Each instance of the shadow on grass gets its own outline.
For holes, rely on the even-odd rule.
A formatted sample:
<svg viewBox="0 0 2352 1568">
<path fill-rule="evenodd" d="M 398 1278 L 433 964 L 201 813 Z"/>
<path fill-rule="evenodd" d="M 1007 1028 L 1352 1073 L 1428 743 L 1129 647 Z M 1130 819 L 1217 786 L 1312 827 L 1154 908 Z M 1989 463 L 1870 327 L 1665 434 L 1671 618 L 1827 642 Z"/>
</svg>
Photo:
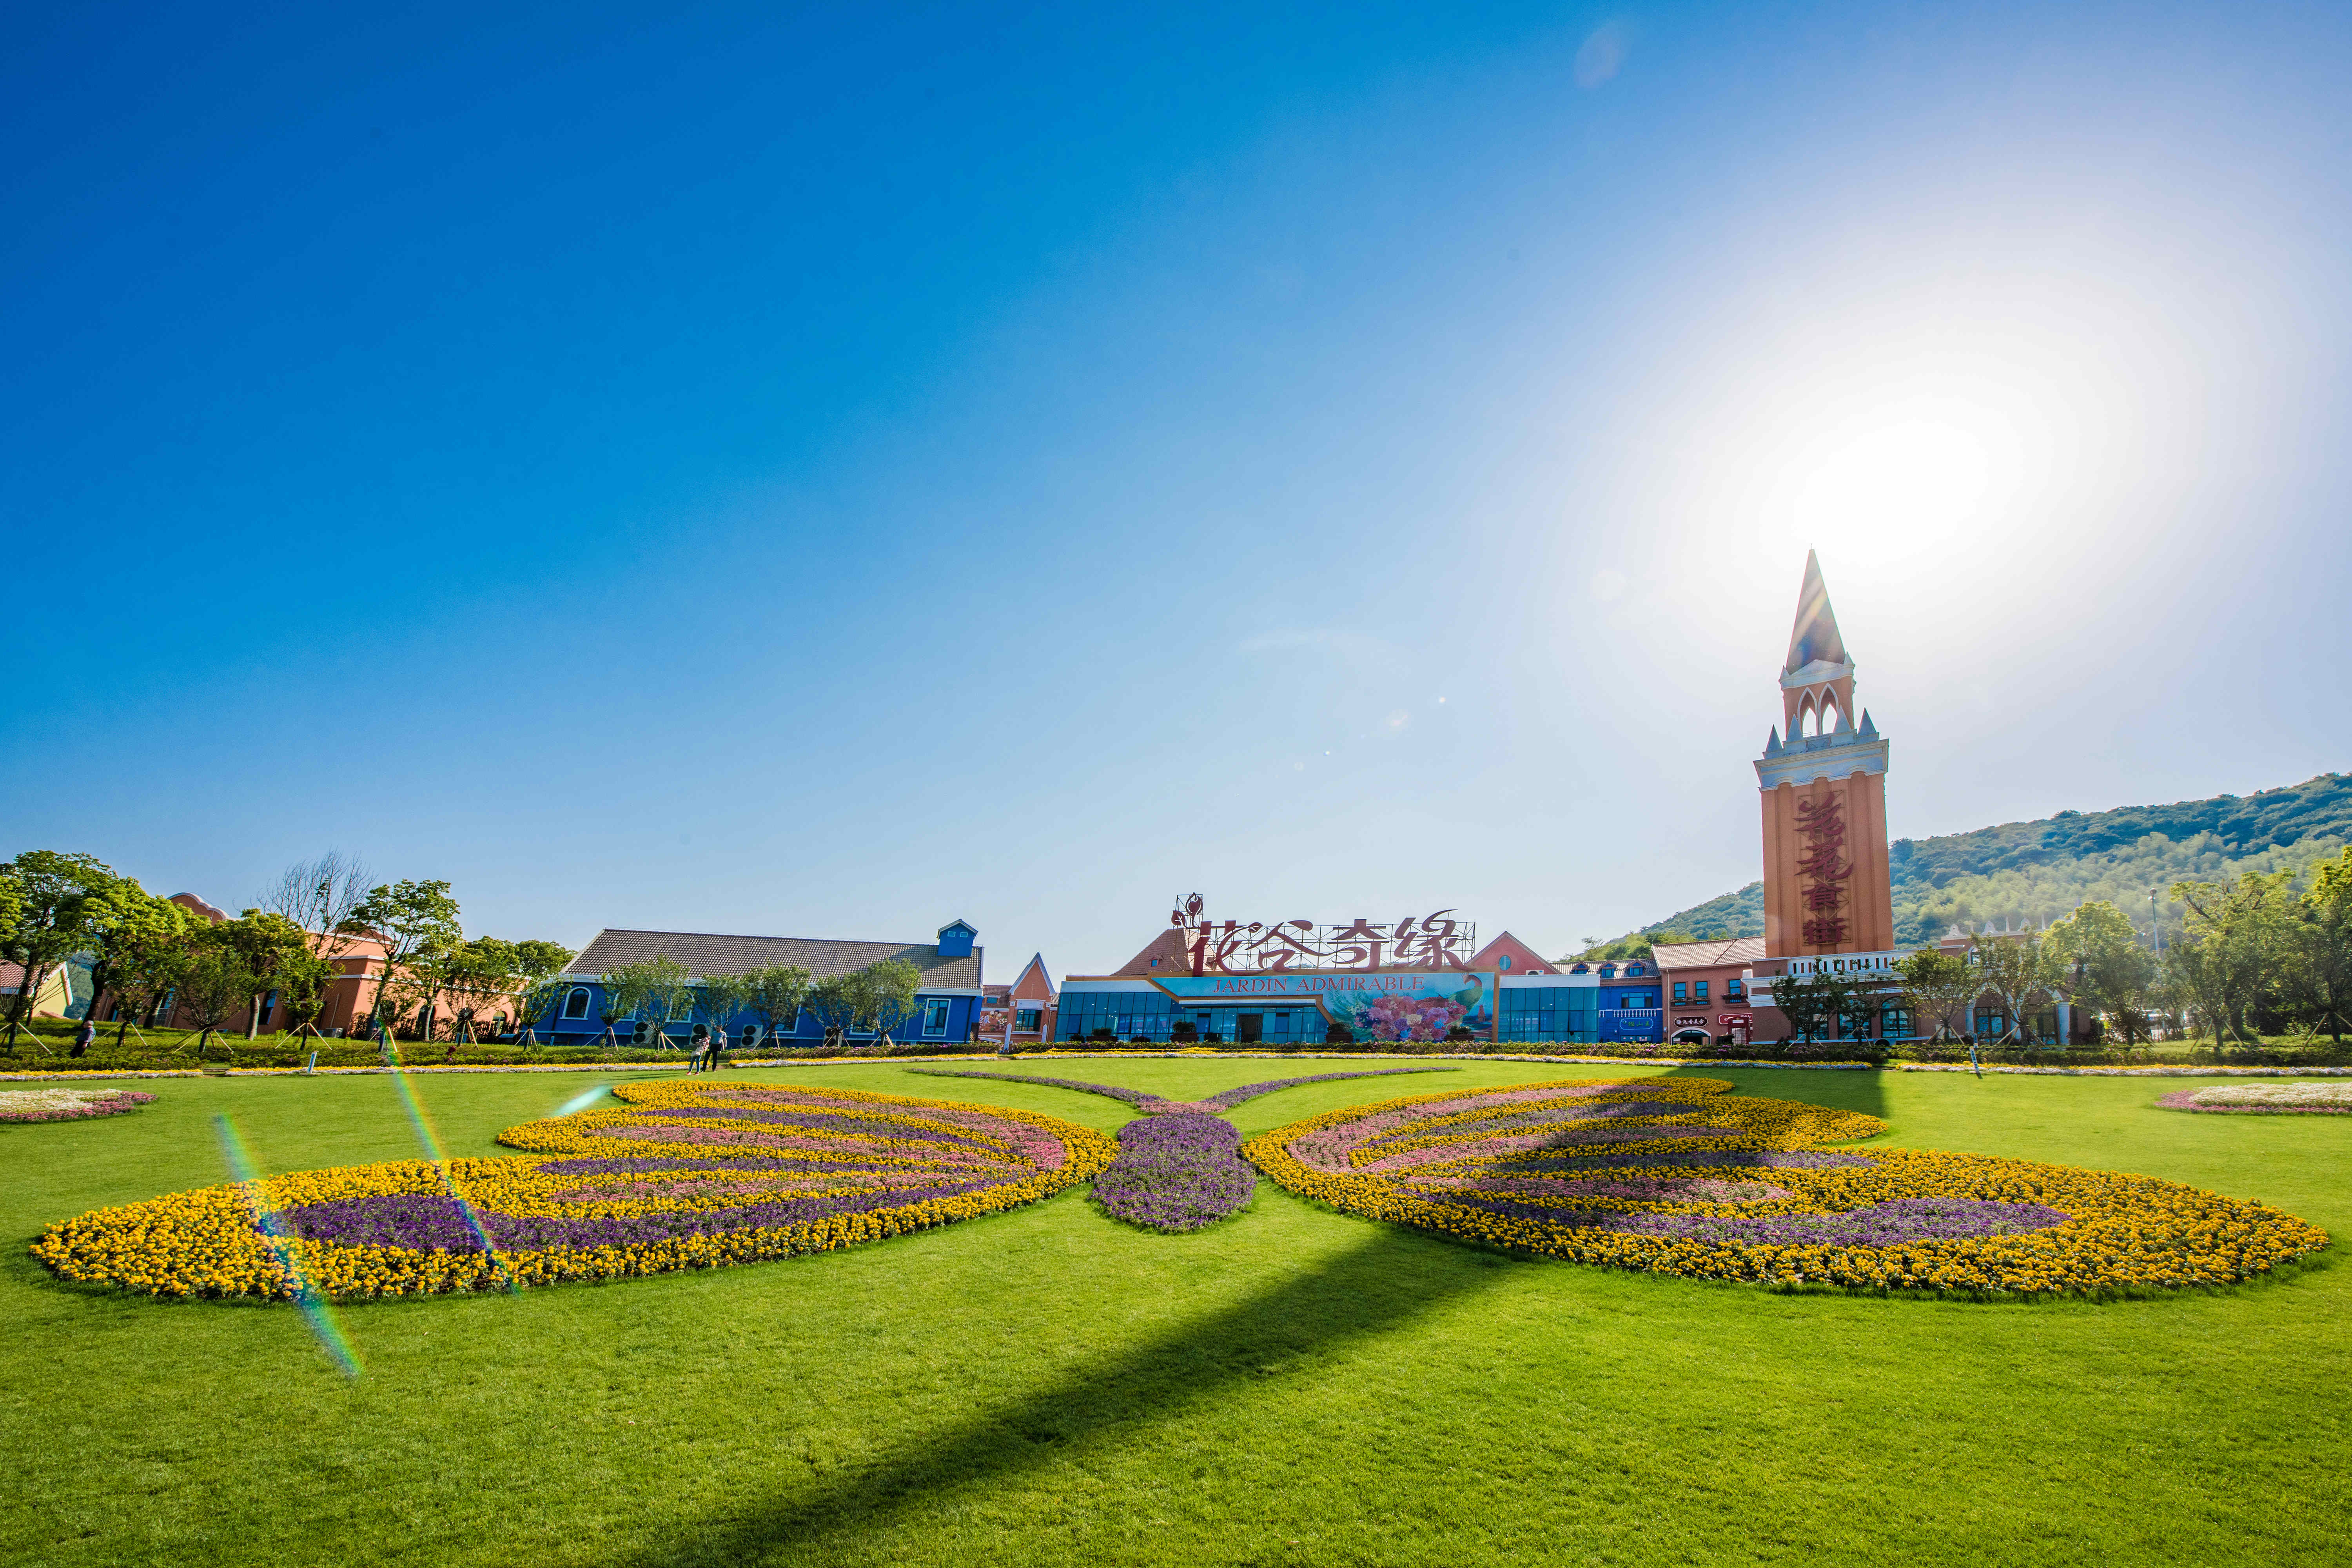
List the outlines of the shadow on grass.
<svg viewBox="0 0 2352 1568">
<path fill-rule="evenodd" d="M 1734 1082 L 1734 1094 L 1755 1098 L 1789 1100 L 1887 1118 L 1885 1083 L 1890 1074 L 1883 1069 L 1739 1068 L 1718 1064 L 1696 1063 L 1668 1069 L 1660 1076 L 1670 1078 L 1711 1078 Z"/>
<path fill-rule="evenodd" d="M 624 1560 L 634 1568 L 693 1568 L 795 1556 L 824 1561 L 826 1542 L 889 1528 L 902 1513 L 934 1509 L 961 1492 L 1001 1483 L 1087 1442 L 1124 1437 L 1184 1406 L 1237 1384 L 1265 1382 L 1297 1358 L 1402 1325 L 1494 1279 L 1512 1260 L 1369 1221 L 1362 1242 L 1315 1268 L 1227 1307 L 1198 1316 L 1145 1343 L 1068 1373 L 1046 1387 L 988 1407 L 928 1434 L 867 1469 L 823 1483 L 812 1493 L 749 1515 L 710 1521 L 686 1539 L 667 1542 Z"/>
</svg>

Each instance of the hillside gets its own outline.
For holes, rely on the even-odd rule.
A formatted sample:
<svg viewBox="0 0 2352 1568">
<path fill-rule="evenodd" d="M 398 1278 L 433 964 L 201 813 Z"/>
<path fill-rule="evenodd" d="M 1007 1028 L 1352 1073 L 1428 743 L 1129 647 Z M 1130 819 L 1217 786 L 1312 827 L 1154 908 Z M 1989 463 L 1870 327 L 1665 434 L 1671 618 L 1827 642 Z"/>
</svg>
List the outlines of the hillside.
<svg viewBox="0 0 2352 1568">
<path fill-rule="evenodd" d="M 2148 918 L 2148 892 L 2184 879 L 2224 879 L 2246 871 L 2304 867 L 2352 843 L 2352 774 L 2329 773 L 2294 786 L 2258 793 L 2095 812 L 2063 811 L 2053 817 L 1922 839 L 1898 839 L 1890 847 L 1893 900 L 1898 939 L 1904 944 L 1932 940 L 1956 922 L 2050 921 L 2088 900 L 2111 900 L 2137 921 Z M 1621 957 L 1668 932 L 1703 939 L 1763 935 L 1761 882 L 1753 882 L 1628 934 L 1594 951 Z M 2178 927 L 2179 910 L 2159 910 L 2168 941 Z"/>
</svg>

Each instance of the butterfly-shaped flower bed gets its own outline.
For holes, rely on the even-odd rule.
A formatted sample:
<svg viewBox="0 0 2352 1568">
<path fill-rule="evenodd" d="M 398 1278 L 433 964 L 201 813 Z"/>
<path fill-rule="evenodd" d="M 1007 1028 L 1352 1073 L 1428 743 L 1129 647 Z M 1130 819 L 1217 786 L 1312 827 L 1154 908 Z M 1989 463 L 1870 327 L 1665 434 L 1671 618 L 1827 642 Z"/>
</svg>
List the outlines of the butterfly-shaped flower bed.
<svg viewBox="0 0 2352 1568">
<path fill-rule="evenodd" d="M 1821 1147 L 1880 1132 L 1877 1118 L 1792 1101 L 1733 1096 L 1721 1079 L 1651 1079 L 1616 1081 L 1570 1080 L 1476 1092 L 1425 1095 L 1329 1112 L 1252 1139 L 1244 1152 L 1281 1186 L 1340 1209 L 1481 1243 L 1589 1263 L 1691 1277 L 1974 1294 L 2086 1294 L 2240 1281 L 2326 1245 L 2326 1233 L 2277 1209 L 2147 1177 L 1927 1150 L 1840 1151 Z"/>
<path fill-rule="evenodd" d="M 189 1192 L 84 1215 L 45 1232 L 32 1250 L 58 1274 L 168 1296 L 295 1296 L 303 1287 L 334 1300 L 506 1288 L 738 1264 L 839 1247 L 1026 1204 L 1087 1179 L 1111 1163 L 1117 1146 L 1095 1131 L 1028 1111 L 869 1093 L 673 1080 L 616 1086 L 622 1107 L 509 1127 L 499 1140 L 530 1156 L 344 1166 Z"/>
</svg>

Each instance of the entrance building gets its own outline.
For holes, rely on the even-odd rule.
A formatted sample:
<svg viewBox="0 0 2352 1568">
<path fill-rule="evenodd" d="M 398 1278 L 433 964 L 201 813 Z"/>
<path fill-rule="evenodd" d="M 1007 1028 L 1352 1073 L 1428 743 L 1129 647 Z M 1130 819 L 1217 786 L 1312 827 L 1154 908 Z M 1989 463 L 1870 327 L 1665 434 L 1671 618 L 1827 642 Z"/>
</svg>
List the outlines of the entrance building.
<svg viewBox="0 0 2352 1568">
<path fill-rule="evenodd" d="M 1480 949 L 1469 924 L 1444 910 L 1426 918 L 1323 926 L 1304 920 L 1273 922 L 1206 921 L 1193 900 L 1179 906 L 1176 921 L 1117 973 L 1064 978 L 1055 1036 L 1060 1043 L 1098 1039 L 1161 1043 L 1185 1037 L 1279 1048 L 1323 1045 L 1338 1026 L 1355 1041 L 1437 1040 L 1464 1030 L 1474 1039 L 1566 1045 L 1661 1040 L 1665 1015 L 1661 980 L 1648 963 L 1557 964 L 1538 959 L 1507 932 Z"/>
</svg>

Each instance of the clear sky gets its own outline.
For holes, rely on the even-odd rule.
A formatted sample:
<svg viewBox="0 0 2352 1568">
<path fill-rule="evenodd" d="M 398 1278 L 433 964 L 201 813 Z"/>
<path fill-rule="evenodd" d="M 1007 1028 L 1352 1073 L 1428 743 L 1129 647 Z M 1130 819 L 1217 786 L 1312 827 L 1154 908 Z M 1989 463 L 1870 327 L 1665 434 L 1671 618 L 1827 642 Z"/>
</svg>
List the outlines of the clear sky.
<svg viewBox="0 0 2352 1568">
<path fill-rule="evenodd" d="M 2326 5 L 1215 6 L 52 7 L 19 11 L 0 75 L 0 519 L 10 603 L 0 848 L 89 849 L 150 886 L 239 907 L 289 861 L 339 847 L 386 876 L 452 879 L 475 931 L 583 942 L 603 925 L 908 940 L 968 917 L 1004 980 L 1038 948 L 1058 974 L 1120 963 L 1195 889 L 1221 918 L 1385 919 L 1447 905 L 1549 951 L 1656 918 L 1759 874 L 1754 784 L 1806 547 L 1818 546 L 1868 708 L 1894 744 L 1888 804 L 1900 835 L 2279 784 L 2350 765 L 2352 7 Z"/>
</svg>

